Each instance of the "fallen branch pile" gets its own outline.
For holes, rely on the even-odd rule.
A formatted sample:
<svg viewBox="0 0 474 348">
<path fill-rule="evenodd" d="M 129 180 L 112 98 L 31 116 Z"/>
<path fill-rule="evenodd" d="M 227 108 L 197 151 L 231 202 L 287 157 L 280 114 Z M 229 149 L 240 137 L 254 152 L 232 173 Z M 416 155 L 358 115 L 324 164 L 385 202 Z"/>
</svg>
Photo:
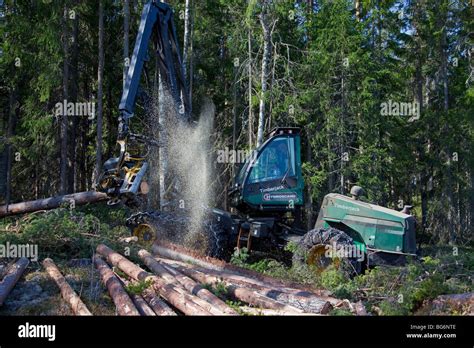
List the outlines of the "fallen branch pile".
<svg viewBox="0 0 474 348">
<path fill-rule="evenodd" d="M 204 267 L 219 261 L 210 259 L 195 263 L 192 255 L 168 249 L 162 245 L 156 257 L 143 249 L 137 254 L 150 271 L 145 270 L 105 245 L 101 244 L 96 249 L 97 254 L 94 258 L 95 265 L 101 272 L 102 280 L 106 285 L 117 308 L 117 313 L 125 315 L 154 315 L 234 315 L 245 314 L 268 315 L 326 315 L 333 307 L 337 307 L 341 301 L 324 294 L 319 294 L 306 289 L 293 287 L 279 280 L 266 276 L 252 277 L 236 268 L 216 267 Z M 113 267 L 116 273 L 114 276 L 109 266 Z M 133 289 L 138 289 L 142 292 L 137 294 Z"/>
</svg>

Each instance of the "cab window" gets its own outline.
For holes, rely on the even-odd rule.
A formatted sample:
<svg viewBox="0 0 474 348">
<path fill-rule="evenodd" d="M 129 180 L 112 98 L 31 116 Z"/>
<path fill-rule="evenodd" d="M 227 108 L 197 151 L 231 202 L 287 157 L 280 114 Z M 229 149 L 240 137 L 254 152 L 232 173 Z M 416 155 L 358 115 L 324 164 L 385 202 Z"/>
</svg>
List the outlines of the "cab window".
<svg viewBox="0 0 474 348">
<path fill-rule="evenodd" d="M 295 176 L 295 152 L 294 137 L 277 137 L 272 140 L 262 151 L 253 165 L 250 172 L 248 182 L 251 183 L 267 181 L 288 177 Z"/>
</svg>

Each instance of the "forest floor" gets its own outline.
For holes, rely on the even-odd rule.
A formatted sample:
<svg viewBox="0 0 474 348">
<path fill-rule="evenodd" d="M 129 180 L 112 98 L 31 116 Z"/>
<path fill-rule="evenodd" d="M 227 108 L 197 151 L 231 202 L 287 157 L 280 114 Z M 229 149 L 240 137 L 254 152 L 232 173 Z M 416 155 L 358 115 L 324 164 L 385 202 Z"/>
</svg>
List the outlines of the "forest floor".
<svg viewBox="0 0 474 348">
<path fill-rule="evenodd" d="M 0 223 L 0 244 L 38 244 L 39 260 L 32 262 L 1 308 L 0 315 L 72 315 L 71 310 L 63 300 L 56 285 L 46 273 L 39 262 L 48 256 L 53 259 L 73 289 L 77 292 L 94 315 L 115 315 L 115 307 L 90 260 L 97 244 L 104 243 L 119 251 L 126 247 L 130 248 L 130 259 L 138 264 L 142 264 L 137 255 L 139 245 L 120 242 L 121 238 L 130 236 L 129 231 L 124 225 L 127 212 L 121 209 L 111 210 L 103 204 L 72 210 L 61 208 L 47 212 L 25 215 L 21 217 L 3 219 Z M 411 260 L 404 267 L 377 267 L 353 278 L 349 279 L 337 269 L 330 267 L 317 275 L 310 269 L 296 270 L 280 259 L 267 254 L 248 254 L 244 251 L 233 255 L 230 263 L 271 276 L 304 284 L 309 287 L 330 290 L 335 297 L 363 302 L 369 315 L 474 315 L 474 300 L 472 295 L 468 301 L 453 303 L 439 300 L 440 295 L 473 293 L 474 277 L 474 248 L 466 246 L 424 246 L 420 260 Z M 343 309 L 334 309 L 330 315 L 351 315 L 350 311 Z M 8 259 L 0 259 L 0 269 L 7 264 Z M 291 253 L 294 245 L 289 244 L 285 253 Z"/>
</svg>

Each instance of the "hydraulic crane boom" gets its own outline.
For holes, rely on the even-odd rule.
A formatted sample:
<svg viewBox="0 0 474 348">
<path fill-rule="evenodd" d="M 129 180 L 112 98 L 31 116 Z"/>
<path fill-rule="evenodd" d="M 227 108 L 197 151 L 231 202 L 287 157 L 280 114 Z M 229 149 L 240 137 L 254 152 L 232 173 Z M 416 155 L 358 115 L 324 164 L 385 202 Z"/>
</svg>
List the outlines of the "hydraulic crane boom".
<svg viewBox="0 0 474 348">
<path fill-rule="evenodd" d="M 149 145 L 160 145 L 156 141 L 130 131 L 130 120 L 134 114 L 134 109 L 139 89 L 144 64 L 147 60 L 150 40 L 153 42 L 153 50 L 157 56 L 161 79 L 164 89 L 172 96 L 180 120 L 189 121 L 189 108 L 190 104 L 188 91 L 174 23 L 172 9 L 166 4 L 155 0 L 151 0 L 144 6 L 134 48 L 125 82 L 119 107 L 119 116 L 118 143 L 120 147 L 119 157 L 109 159 L 104 164 L 104 171 L 98 181 L 97 189 L 108 194 L 111 199 L 108 203 L 113 204 L 122 201 L 126 202 L 132 200 L 139 191 L 141 183 L 147 169 L 148 165 L 144 156 L 137 154 L 131 155 L 128 151 L 128 145 L 130 141 L 135 141 Z"/>
</svg>

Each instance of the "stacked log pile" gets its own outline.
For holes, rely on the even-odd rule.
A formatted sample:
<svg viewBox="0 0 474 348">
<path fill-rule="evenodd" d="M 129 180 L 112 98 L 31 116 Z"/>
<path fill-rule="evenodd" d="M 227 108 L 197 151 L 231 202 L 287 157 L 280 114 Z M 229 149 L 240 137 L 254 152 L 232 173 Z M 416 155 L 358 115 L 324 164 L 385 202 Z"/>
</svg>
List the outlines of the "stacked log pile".
<svg viewBox="0 0 474 348">
<path fill-rule="evenodd" d="M 340 301 L 327 295 L 314 292 L 307 289 L 297 288 L 271 277 L 252 277 L 245 271 L 241 271 L 237 268 L 213 267 L 221 261 L 209 259 L 196 262 L 195 256 L 161 246 L 161 251 L 153 255 L 143 249 L 137 254 L 149 270 L 149 272 L 105 245 L 101 244 L 96 249 L 97 254 L 94 258 L 95 265 L 103 270 L 102 280 L 106 285 L 117 308 L 117 313 L 125 313 L 124 307 L 129 308 L 133 303 L 139 314 L 144 315 L 144 311 L 137 308 L 137 299 L 145 302 L 155 315 L 237 315 L 241 314 L 264 315 L 323 315 L 328 313 L 333 307 L 337 307 Z M 146 284 L 141 294 L 130 293 L 130 285 Z M 110 266 L 116 270 L 116 276 L 112 276 Z M 129 294 L 125 300 L 124 292 L 128 289 Z M 239 306 L 228 304 L 238 302 Z M 124 315 L 136 315 L 131 313 Z"/>
</svg>

